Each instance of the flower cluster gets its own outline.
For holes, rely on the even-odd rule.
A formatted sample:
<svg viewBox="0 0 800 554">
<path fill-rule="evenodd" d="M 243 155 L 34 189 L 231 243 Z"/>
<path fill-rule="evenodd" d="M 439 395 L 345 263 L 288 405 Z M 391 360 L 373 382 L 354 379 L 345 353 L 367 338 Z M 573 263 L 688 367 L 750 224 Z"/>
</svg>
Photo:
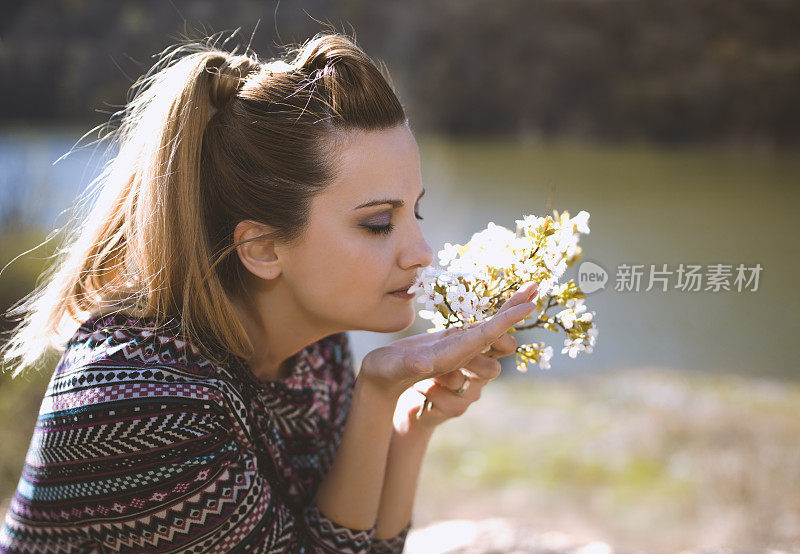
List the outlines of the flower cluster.
<svg viewBox="0 0 800 554">
<path fill-rule="evenodd" d="M 509 332 L 537 328 L 566 333 L 561 353 L 575 358 L 580 351 L 591 353 L 599 334 L 594 325 L 595 312 L 588 311 L 584 303 L 585 296 L 573 280 L 560 284 L 561 277 L 580 257 L 579 235 L 590 233 L 588 225 L 589 213 L 582 210 L 572 219 L 569 213 L 554 211 L 553 217 L 529 215 L 517 221 L 516 232 L 490 222 L 486 229 L 474 234 L 466 245 L 446 243 L 444 249 L 438 253 L 440 268 L 429 266 L 420 270 L 409 293 L 422 292 L 417 301 L 425 304 L 425 309 L 418 311 L 422 318 L 431 320 L 434 326 L 429 332 L 451 327 L 466 327 L 473 323 L 490 319 L 515 291 L 530 281 L 535 281 L 539 286 L 534 300 L 538 308 Z M 548 370 L 554 349 L 542 342 L 517 346 L 517 370 L 525 372 L 530 362 Z"/>
</svg>

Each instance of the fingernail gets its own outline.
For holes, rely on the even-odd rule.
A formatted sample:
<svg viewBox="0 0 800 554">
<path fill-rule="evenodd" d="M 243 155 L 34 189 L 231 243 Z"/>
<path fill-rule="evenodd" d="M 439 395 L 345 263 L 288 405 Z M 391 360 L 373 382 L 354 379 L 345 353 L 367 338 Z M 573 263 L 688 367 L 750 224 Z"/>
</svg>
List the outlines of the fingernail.
<svg viewBox="0 0 800 554">
<path fill-rule="evenodd" d="M 535 285 L 535 282 L 530 282 L 523 284 L 523 286 L 519 289 L 520 291 L 521 292 L 529 292 L 531 288 Z"/>
<path fill-rule="evenodd" d="M 529 282 L 519 289 L 520 294 L 526 299 L 529 299 L 534 293 L 537 286 L 536 282 Z"/>
</svg>

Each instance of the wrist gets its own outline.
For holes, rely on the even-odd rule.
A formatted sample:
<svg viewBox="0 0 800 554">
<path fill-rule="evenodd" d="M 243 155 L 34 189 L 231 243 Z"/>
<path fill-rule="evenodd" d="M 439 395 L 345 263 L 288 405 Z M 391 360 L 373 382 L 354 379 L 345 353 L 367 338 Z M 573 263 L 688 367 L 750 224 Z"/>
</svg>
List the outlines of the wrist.
<svg viewBox="0 0 800 554">
<path fill-rule="evenodd" d="M 391 441 L 395 448 L 398 448 L 407 455 L 417 451 L 421 457 L 426 450 L 436 426 L 421 425 L 412 421 L 406 420 L 395 423 Z"/>
<path fill-rule="evenodd" d="M 354 391 L 358 390 L 360 394 L 364 395 L 390 406 L 395 406 L 400 395 L 394 391 L 391 387 L 382 384 L 378 382 L 373 378 L 366 374 L 360 371 L 355 380 Z"/>
<path fill-rule="evenodd" d="M 402 437 L 427 443 L 432 436 L 437 426 L 421 424 L 413 418 L 404 418 L 394 423 L 394 434 Z"/>
</svg>

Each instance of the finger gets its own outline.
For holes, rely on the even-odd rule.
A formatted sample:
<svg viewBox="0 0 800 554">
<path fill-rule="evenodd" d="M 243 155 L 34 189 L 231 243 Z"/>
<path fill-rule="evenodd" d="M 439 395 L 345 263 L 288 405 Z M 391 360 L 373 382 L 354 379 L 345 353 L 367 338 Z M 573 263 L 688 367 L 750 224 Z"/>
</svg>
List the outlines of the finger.
<svg viewBox="0 0 800 554">
<path fill-rule="evenodd" d="M 434 382 L 450 390 L 454 391 L 460 388 L 465 383 L 465 379 L 471 376 L 460 369 L 458 370 L 454 370 L 437 376 L 431 379 Z"/>
<path fill-rule="evenodd" d="M 481 353 L 493 358 L 499 358 L 515 353 L 517 346 L 517 342 L 513 335 L 506 333 L 501 338 L 496 341 L 488 348 L 481 352 Z"/>
<path fill-rule="evenodd" d="M 538 289 L 538 283 L 531 281 L 526 283 L 513 293 L 503 304 L 497 311 L 495 315 L 502 313 L 505 310 L 509 309 L 514 306 L 531 300 L 531 299 L 536 293 Z"/>
<path fill-rule="evenodd" d="M 516 306 L 530 301 L 536 294 L 538 290 L 538 284 L 534 281 L 530 281 L 519 288 L 510 296 L 494 314 L 493 318 Z M 482 324 L 482 322 L 475 322 L 467 326 L 467 328 L 473 328 Z"/>
<path fill-rule="evenodd" d="M 524 320 L 536 307 L 535 303 L 518 301 L 514 305 L 504 310 L 493 315 L 490 320 L 482 322 L 481 325 L 462 333 L 461 337 L 456 337 L 456 340 L 460 339 L 465 342 L 467 348 L 477 347 L 478 352 L 491 345 L 505 334 L 507 334 L 508 329 Z"/>
<path fill-rule="evenodd" d="M 509 354 L 506 352 L 501 352 L 497 350 L 493 347 L 489 347 L 480 352 L 480 354 L 487 356 L 491 358 L 498 359 Z"/>
<path fill-rule="evenodd" d="M 490 319 L 478 322 L 466 328 L 456 329 L 449 329 L 434 342 L 428 356 L 429 363 L 421 363 L 418 373 L 425 374 L 431 377 L 450 371 L 454 368 L 464 367 L 469 360 L 503 336 L 512 326 L 525 319 L 536 307 L 535 303 L 525 301 L 537 291 L 537 285 L 534 281 L 529 283 L 517 290 Z"/>
<path fill-rule="evenodd" d="M 476 382 L 483 382 L 484 384 L 489 381 L 484 378 L 473 370 L 467 367 L 456 370 L 431 378 L 432 380 L 450 390 L 455 391 L 462 387 L 465 383 L 467 377 L 470 381 L 469 387 L 473 386 Z"/>
<path fill-rule="evenodd" d="M 464 369 L 468 370 L 470 373 L 480 379 L 489 381 L 499 376 L 502 370 L 502 365 L 498 360 L 485 355 L 478 354 L 465 365 Z"/>
<path fill-rule="evenodd" d="M 536 305 L 529 300 L 537 293 L 538 287 L 536 282 L 531 281 L 522 286 L 510 296 L 488 321 L 483 321 L 475 322 L 467 326 L 466 330 L 479 329 L 488 325 L 490 328 L 493 321 L 495 325 L 501 326 L 504 325 L 506 330 L 519 321 L 530 312 L 530 308 Z M 513 318 L 510 316 L 520 313 L 520 318 Z M 526 313 L 519 311 L 521 307 L 526 307 Z M 500 338 L 502 334 L 498 333 L 496 338 Z M 462 329 L 461 335 L 465 334 Z M 507 324 L 509 319 L 511 323 Z"/>
<path fill-rule="evenodd" d="M 442 412 L 451 416 L 458 416 L 463 414 L 471 403 L 479 399 L 481 395 L 482 384 L 478 383 L 469 387 L 461 396 L 457 395 L 451 390 L 446 387 L 439 384 L 432 380 L 428 384 L 426 379 L 415 384 L 414 388 L 434 404 L 434 409 L 438 408 Z"/>
<path fill-rule="evenodd" d="M 437 360 L 436 366 L 444 368 L 463 367 L 471 359 L 500 338 L 511 327 L 533 311 L 536 307 L 535 303 L 522 302 L 506 309 L 501 313 L 496 313 L 489 321 L 483 321 L 478 325 L 469 329 L 463 330 L 459 333 L 444 337 L 433 345 L 433 357 Z"/>
</svg>

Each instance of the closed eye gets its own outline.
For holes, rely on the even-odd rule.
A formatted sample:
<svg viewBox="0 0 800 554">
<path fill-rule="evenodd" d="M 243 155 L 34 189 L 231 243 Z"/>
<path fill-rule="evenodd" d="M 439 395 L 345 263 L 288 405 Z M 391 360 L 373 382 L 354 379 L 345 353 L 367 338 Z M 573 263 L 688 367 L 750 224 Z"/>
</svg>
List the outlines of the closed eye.
<svg viewBox="0 0 800 554">
<path fill-rule="evenodd" d="M 395 226 L 391 223 L 385 225 L 374 225 L 362 224 L 361 226 L 365 227 L 370 233 L 377 235 L 387 235 L 393 231 Z M 415 217 L 419 220 L 423 220 L 423 217 L 417 213 L 415 213 Z"/>
</svg>

